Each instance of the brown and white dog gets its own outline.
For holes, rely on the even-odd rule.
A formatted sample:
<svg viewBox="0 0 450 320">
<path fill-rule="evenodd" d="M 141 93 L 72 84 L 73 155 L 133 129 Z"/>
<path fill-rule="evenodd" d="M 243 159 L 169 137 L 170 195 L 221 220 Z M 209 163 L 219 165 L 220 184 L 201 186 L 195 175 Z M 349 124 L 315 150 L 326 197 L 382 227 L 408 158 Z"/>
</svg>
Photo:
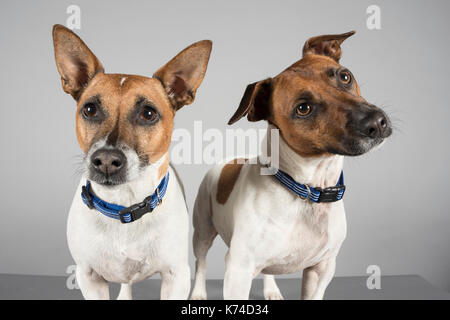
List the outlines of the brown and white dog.
<svg viewBox="0 0 450 320">
<path fill-rule="evenodd" d="M 270 175 L 261 175 L 261 164 L 239 163 L 233 161 L 223 165 L 219 165 L 208 172 L 201 183 L 195 203 L 193 220 L 195 229 L 193 242 L 196 259 L 196 279 L 191 299 L 205 299 L 205 257 L 216 235 L 220 235 L 229 248 L 226 258 L 226 268 L 223 293 L 225 299 L 248 299 L 252 280 L 259 273 L 264 273 L 264 295 L 266 299 L 283 299 L 272 275 L 292 273 L 303 270 L 302 299 L 322 299 L 326 288 L 334 274 L 336 257 L 346 234 L 346 222 L 343 202 L 317 203 L 303 199 Z M 384 112 L 361 97 L 359 87 L 350 71 L 339 64 L 342 42 L 355 32 L 321 36 L 308 39 L 303 48 L 303 57 L 274 78 L 267 79 L 248 85 L 238 109 L 229 122 L 233 123 L 246 115 L 249 121 L 267 120 L 270 128 L 278 128 L 280 133 L 279 150 L 268 150 L 272 154 L 279 152 L 279 168 L 299 183 L 321 188 L 335 186 L 343 168 L 343 157 L 360 155 L 381 144 L 391 133 L 390 121 Z"/>
<path fill-rule="evenodd" d="M 79 144 L 84 154 L 85 173 L 75 194 L 69 215 L 67 234 L 70 251 L 77 265 L 76 277 L 84 297 L 88 299 L 109 299 L 108 281 L 122 283 L 119 299 L 131 299 L 131 284 L 157 273 L 162 275 L 161 299 L 187 299 L 190 288 L 190 271 L 188 263 L 188 214 L 181 184 L 169 162 L 169 150 L 175 113 L 184 105 L 192 103 L 205 74 L 212 46 L 211 41 L 206 40 L 195 43 L 181 52 L 156 72 L 152 78 L 134 75 L 116 74 L 106 74 L 100 62 L 80 38 L 68 29 L 56 24 L 53 29 L 55 56 L 64 91 L 72 95 L 77 102 L 76 121 L 76 133 Z M 81 199 L 82 187 L 89 179 L 92 191 L 100 200 L 126 207 L 141 202 L 156 190 L 159 200 L 159 183 L 169 173 L 170 178 L 162 201 L 155 209 L 138 220 L 125 224 L 88 207 Z"/>
</svg>

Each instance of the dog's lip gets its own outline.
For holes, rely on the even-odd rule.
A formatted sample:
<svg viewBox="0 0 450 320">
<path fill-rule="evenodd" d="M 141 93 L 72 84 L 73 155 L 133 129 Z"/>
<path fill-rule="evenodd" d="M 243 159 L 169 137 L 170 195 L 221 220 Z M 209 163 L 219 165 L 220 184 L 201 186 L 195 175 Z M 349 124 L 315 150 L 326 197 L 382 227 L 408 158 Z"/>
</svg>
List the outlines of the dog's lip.
<svg viewBox="0 0 450 320">
<path fill-rule="evenodd" d="M 108 186 L 116 185 L 119 184 L 111 180 L 107 180 L 102 184 Z"/>
<path fill-rule="evenodd" d="M 108 185 L 112 186 L 113 185 L 118 185 L 127 182 L 122 179 L 113 179 L 108 177 L 105 180 L 98 182 L 104 185 Z"/>
<path fill-rule="evenodd" d="M 329 147 L 325 148 L 328 153 L 340 155 L 345 156 L 360 156 L 372 150 L 381 146 L 385 142 L 386 138 L 374 138 L 376 139 L 365 137 L 367 138 L 363 138 L 355 139 L 353 146 L 349 144 L 344 142 L 338 147 Z M 362 148 L 356 144 L 362 140 L 367 142 L 371 145 L 368 147 Z"/>
<path fill-rule="evenodd" d="M 96 182 L 98 184 L 103 186 L 112 187 L 123 184 L 127 182 L 125 179 L 110 177 L 100 177 L 93 175 L 92 174 L 89 178 L 89 180 Z"/>
<path fill-rule="evenodd" d="M 94 181 L 98 184 L 105 187 L 109 187 L 111 188 L 121 185 L 125 183 L 125 181 L 123 182 L 115 182 L 110 180 L 106 181 L 98 181 L 92 180 Z"/>
</svg>

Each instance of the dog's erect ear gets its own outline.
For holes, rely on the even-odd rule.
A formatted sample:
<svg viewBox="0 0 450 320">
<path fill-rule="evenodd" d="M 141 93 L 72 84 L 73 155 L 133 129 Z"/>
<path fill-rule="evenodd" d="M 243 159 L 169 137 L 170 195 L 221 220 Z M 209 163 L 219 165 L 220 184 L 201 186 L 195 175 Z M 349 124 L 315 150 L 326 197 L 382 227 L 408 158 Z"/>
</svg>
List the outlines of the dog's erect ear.
<svg viewBox="0 0 450 320">
<path fill-rule="evenodd" d="M 342 53 L 340 46 L 344 40 L 353 35 L 356 31 L 351 31 L 346 33 L 334 35 L 325 35 L 309 38 L 304 45 L 303 50 L 303 56 L 310 54 L 326 55 L 332 58 L 337 62 L 340 60 Z"/>
<path fill-rule="evenodd" d="M 70 94 L 77 100 L 88 83 L 97 73 L 105 71 L 99 61 L 82 40 L 77 35 L 67 28 L 61 25 L 54 25 L 53 30 L 53 37 L 55 58 L 58 71 L 61 76 L 62 86 L 65 92 Z"/>
<path fill-rule="evenodd" d="M 182 106 L 190 104 L 194 101 L 196 92 L 204 77 L 212 48 L 212 42 L 208 39 L 194 43 L 182 51 L 152 75 L 161 81 L 170 99 L 172 104 L 176 110 L 180 109 Z"/>
<path fill-rule="evenodd" d="M 228 123 L 230 125 L 237 121 L 246 115 L 248 120 L 252 122 L 269 119 L 270 111 L 271 87 L 271 78 L 267 78 L 267 79 L 257 82 L 248 85 L 241 100 L 240 104 L 238 108 L 234 114 L 230 119 Z"/>
</svg>

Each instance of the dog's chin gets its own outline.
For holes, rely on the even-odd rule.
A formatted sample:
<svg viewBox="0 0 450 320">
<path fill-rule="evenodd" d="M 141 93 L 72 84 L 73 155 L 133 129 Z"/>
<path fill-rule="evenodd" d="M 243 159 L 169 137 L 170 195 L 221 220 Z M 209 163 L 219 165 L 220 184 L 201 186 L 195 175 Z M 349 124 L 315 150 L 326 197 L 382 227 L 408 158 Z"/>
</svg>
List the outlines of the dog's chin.
<svg viewBox="0 0 450 320">
<path fill-rule="evenodd" d="M 331 147 L 327 148 L 327 152 L 333 154 L 345 156 L 359 156 L 364 154 L 374 149 L 377 147 L 382 145 L 385 139 L 381 138 L 372 139 L 368 138 L 360 138 L 358 139 L 350 139 L 343 142 L 341 146 L 337 147 Z"/>
</svg>

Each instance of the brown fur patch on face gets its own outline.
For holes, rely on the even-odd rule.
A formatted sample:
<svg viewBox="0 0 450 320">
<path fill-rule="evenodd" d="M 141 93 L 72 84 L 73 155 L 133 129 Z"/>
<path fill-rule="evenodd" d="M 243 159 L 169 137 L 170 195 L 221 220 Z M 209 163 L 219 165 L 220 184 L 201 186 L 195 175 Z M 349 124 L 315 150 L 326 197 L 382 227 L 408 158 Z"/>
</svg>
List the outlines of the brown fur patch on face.
<svg viewBox="0 0 450 320">
<path fill-rule="evenodd" d="M 169 166 L 169 157 L 167 154 L 164 159 L 164 161 L 160 166 L 158 170 L 158 178 L 161 179 L 162 179 L 163 176 L 165 176 L 168 170 Z"/>
<path fill-rule="evenodd" d="M 340 143 L 340 139 L 345 133 L 345 128 L 347 121 L 347 115 L 353 105 L 365 101 L 360 95 L 356 80 L 352 79 L 352 84 L 346 87 L 341 84 L 336 74 L 341 70 L 346 69 L 329 57 L 317 55 L 307 55 L 273 79 L 273 87 L 271 104 L 272 110 L 269 122 L 273 124 L 280 129 L 280 134 L 286 142 L 295 152 L 304 157 L 315 157 L 329 154 L 328 150 Z M 312 106 L 312 112 L 307 116 L 299 118 L 295 116 L 295 107 L 302 102 L 306 102 Z"/>
<path fill-rule="evenodd" d="M 160 159 L 169 149 L 173 127 L 174 110 L 171 106 L 163 87 L 158 80 L 141 76 L 114 74 L 97 74 L 84 91 L 79 100 L 76 116 L 76 129 L 78 142 L 83 152 L 88 152 L 92 144 L 102 139 L 107 139 L 111 133 L 115 135 L 113 140 L 118 144 L 124 144 L 135 150 L 141 159 L 148 159 L 152 164 Z M 132 121 L 130 115 L 136 111 L 136 103 L 140 98 L 144 98 L 157 110 L 161 119 L 152 125 L 140 125 Z M 102 123 L 92 123 L 84 119 L 80 111 L 86 102 L 90 101 L 93 97 L 97 97 L 106 116 Z M 125 76 L 127 81 L 122 81 Z"/>
<path fill-rule="evenodd" d="M 234 159 L 223 166 L 218 182 L 216 198 L 216 201 L 221 204 L 225 204 L 229 197 L 239 176 L 242 167 L 245 162 L 247 162 L 247 159 Z"/>
</svg>

